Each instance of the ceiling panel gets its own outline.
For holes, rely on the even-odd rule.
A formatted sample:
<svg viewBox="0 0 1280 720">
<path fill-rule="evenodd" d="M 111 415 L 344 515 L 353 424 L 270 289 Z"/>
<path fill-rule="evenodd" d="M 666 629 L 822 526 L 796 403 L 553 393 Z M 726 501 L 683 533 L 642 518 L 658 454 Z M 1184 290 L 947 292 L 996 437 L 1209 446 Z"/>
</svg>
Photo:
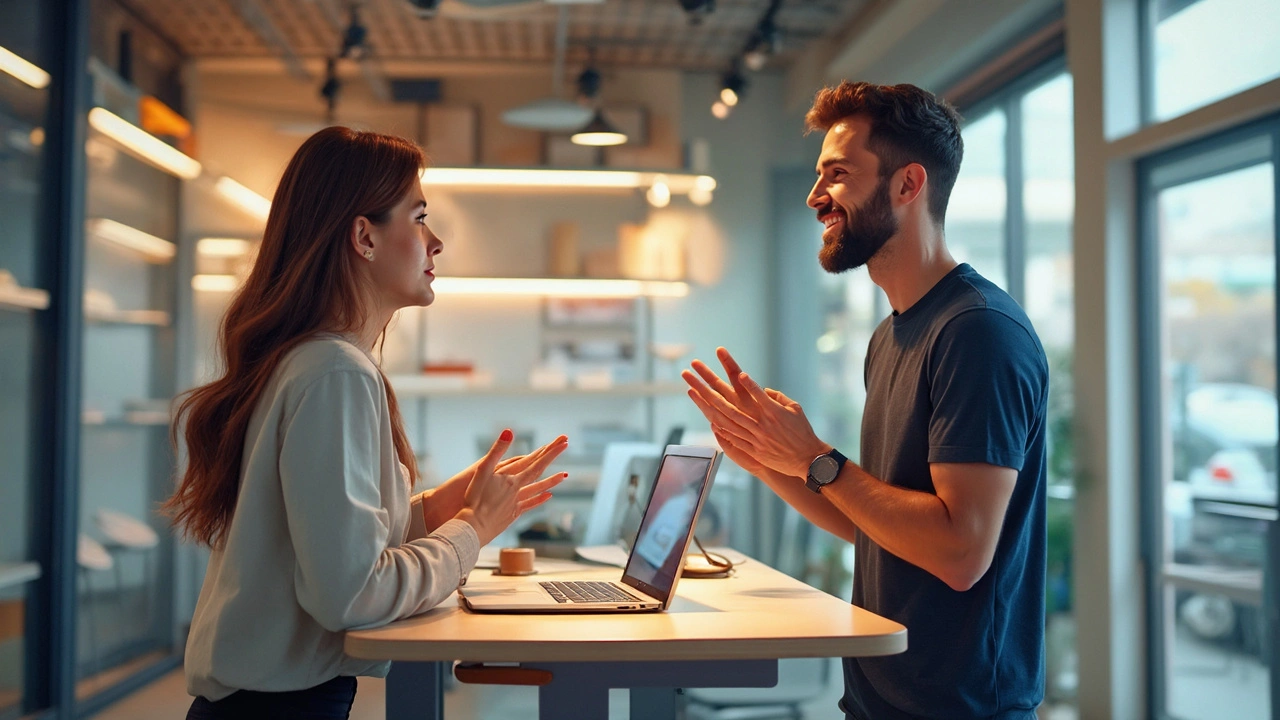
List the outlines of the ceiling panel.
<svg viewBox="0 0 1280 720">
<path fill-rule="evenodd" d="M 125 4 L 191 57 L 276 57 L 321 58 L 337 54 L 353 5 L 368 33 L 368 43 L 377 57 L 390 60 L 552 62 L 556 28 L 559 6 L 538 0 L 488 7 L 495 0 L 443 1 L 436 17 L 420 19 L 406 0 L 202 0 L 123 0 Z M 716 10 L 694 25 L 676 0 L 606 0 L 600 3 L 568 5 L 568 62 L 581 65 L 592 55 L 601 67 L 657 67 L 693 70 L 725 69 L 742 48 L 768 6 L 770 0 L 716 0 Z M 782 51 L 770 62 L 773 67 L 786 66 L 807 44 L 844 26 L 867 0 L 785 0 L 775 20 L 781 31 Z"/>
</svg>

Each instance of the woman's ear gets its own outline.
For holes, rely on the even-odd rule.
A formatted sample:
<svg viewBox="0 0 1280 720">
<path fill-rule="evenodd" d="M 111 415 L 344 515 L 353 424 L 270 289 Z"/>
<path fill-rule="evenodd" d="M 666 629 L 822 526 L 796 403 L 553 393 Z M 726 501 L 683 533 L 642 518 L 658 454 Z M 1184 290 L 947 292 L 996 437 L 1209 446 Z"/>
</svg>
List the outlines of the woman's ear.
<svg viewBox="0 0 1280 720">
<path fill-rule="evenodd" d="M 367 260 L 372 260 L 375 254 L 374 239 L 372 233 L 373 225 L 365 216 L 357 216 L 352 222 L 349 238 L 353 248 L 357 254 Z"/>
</svg>

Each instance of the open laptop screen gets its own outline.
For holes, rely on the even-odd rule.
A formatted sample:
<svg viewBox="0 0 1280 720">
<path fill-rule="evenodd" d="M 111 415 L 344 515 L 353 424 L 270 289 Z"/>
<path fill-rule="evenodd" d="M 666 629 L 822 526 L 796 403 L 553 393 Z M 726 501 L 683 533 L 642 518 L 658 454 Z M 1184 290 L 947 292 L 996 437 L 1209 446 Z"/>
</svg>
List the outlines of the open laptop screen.
<svg viewBox="0 0 1280 720">
<path fill-rule="evenodd" d="M 622 581 L 666 602 L 682 565 L 704 488 L 709 479 L 712 458 L 669 454 L 664 457 L 625 569 Z"/>
</svg>

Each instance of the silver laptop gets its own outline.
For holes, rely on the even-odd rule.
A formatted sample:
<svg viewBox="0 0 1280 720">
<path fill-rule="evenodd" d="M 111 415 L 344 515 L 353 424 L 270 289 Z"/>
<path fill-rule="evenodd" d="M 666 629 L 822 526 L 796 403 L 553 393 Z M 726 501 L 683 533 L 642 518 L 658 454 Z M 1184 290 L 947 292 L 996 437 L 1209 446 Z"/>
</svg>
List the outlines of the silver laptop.
<svg viewBox="0 0 1280 720">
<path fill-rule="evenodd" d="M 616 582 L 574 580 L 573 574 L 542 579 L 530 578 L 514 585 L 463 586 L 458 592 L 464 605 L 475 612 L 532 613 L 662 612 L 670 607 L 698 517 L 709 493 L 722 456 L 714 447 L 671 445 L 666 448 L 621 580 Z"/>
</svg>

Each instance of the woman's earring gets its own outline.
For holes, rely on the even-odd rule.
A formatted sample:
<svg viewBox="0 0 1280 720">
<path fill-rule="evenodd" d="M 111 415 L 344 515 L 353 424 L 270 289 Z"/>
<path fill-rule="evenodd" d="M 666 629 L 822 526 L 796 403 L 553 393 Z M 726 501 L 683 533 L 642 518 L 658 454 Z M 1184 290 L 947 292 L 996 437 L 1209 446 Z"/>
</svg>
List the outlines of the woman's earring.
<svg viewBox="0 0 1280 720">
<path fill-rule="evenodd" d="M 370 249 L 365 251 L 363 255 L 366 260 L 372 261 L 374 256 L 374 252 Z"/>
</svg>

